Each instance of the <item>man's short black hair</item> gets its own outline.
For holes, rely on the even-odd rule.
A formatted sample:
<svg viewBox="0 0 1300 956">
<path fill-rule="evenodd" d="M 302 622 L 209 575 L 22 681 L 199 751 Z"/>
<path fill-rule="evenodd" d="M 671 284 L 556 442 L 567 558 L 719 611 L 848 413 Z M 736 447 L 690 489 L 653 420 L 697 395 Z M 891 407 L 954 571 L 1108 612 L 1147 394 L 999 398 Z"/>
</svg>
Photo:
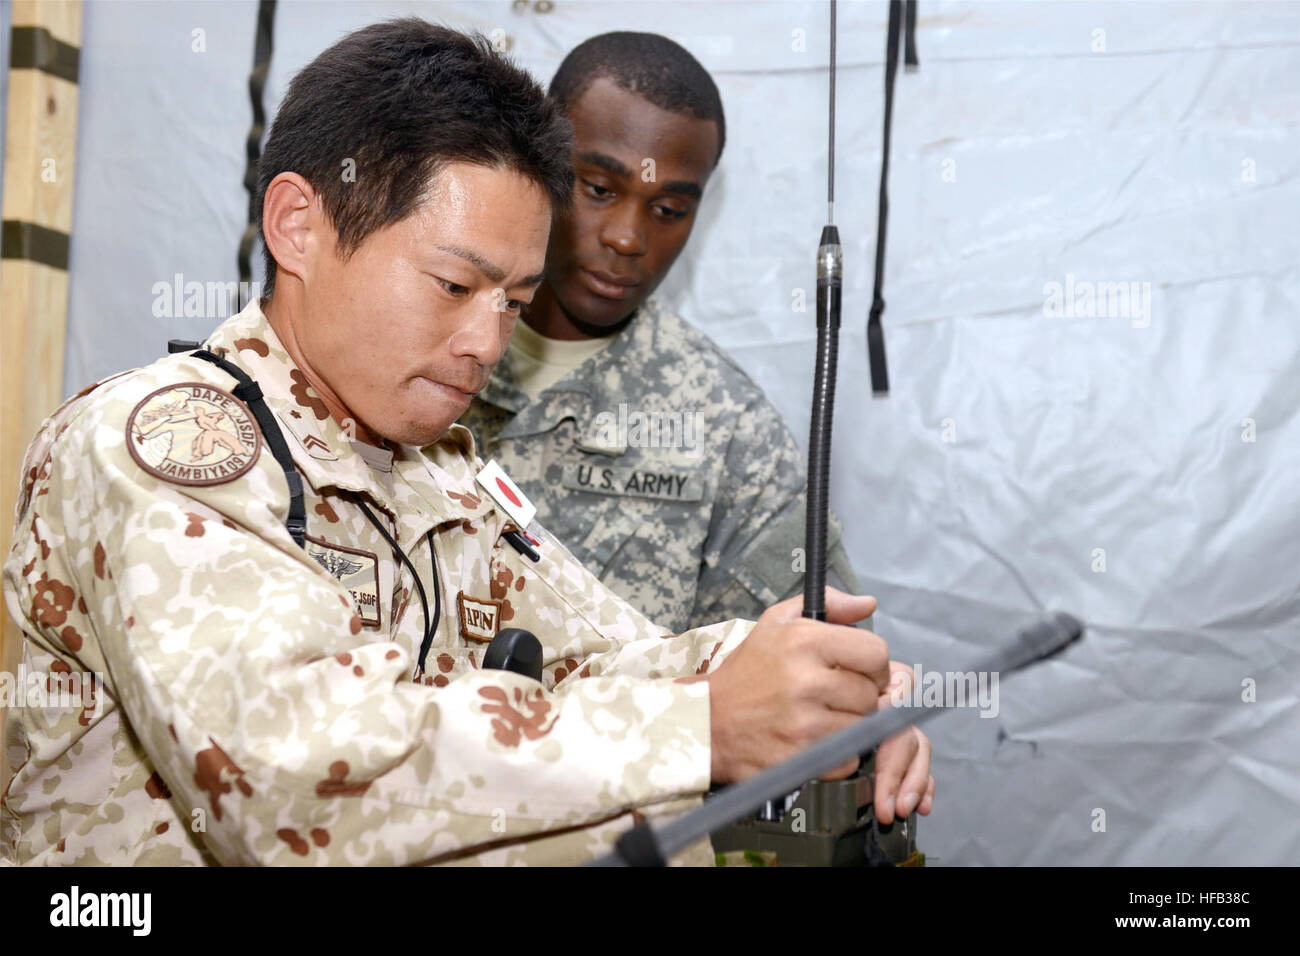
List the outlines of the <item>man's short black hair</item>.
<svg viewBox="0 0 1300 956">
<path fill-rule="evenodd" d="M 549 94 L 566 107 L 577 101 L 595 79 L 605 77 L 627 91 L 637 93 L 661 109 L 689 114 L 697 118 L 714 121 L 718 132 L 718 160 L 725 142 L 725 120 L 721 99 L 716 85 L 706 69 L 682 46 L 659 34 L 619 31 L 595 36 L 578 45 L 563 60 L 550 84 Z"/>
<path fill-rule="evenodd" d="M 293 79 L 276 116 L 259 166 L 258 216 L 269 184 L 280 172 L 295 171 L 313 185 L 337 233 L 340 255 L 349 256 L 368 235 L 413 213 L 436 172 L 447 163 L 461 162 L 515 170 L 543 187 L 557 213 L 569 204 L 572 189 L 571 128 L 561 109 L 546 97 L 540 85 L 496 50 L 482 34 L 467 35 L 414 17 L 375 24 L 352 33 L 320 54 Z M 274 287 L 276 262 L 265 248 L 266 293 Z"/>
</svg>

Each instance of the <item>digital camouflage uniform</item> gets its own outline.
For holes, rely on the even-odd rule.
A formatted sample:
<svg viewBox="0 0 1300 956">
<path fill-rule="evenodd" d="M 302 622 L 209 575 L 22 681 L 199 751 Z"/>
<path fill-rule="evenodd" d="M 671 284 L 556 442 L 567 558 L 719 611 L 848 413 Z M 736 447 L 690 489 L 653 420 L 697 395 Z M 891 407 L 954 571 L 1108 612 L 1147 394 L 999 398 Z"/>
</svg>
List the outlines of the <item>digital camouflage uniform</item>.
<svg viewBox="0 0 1300 956">
<path fill-rule="evenodd" d="M 25 707 L 9 712 L 5 740 L 10 777 L 0 807 L 2 858 L 9 862 L 133 864 L 227 863 L 396 864 L 435 862 L 572 863 L 600 854 L 636 819 L 688 809 L 710 785 L 709 686 L 686 678 L 714 667 L 742 640 L 750 625 L 731 621 L 673 637 L 610 592 L 553 538 L 536 528 L 541 559 L 535 564 L 500 538 L 510 522 L 474 484 L 478 462 L 468 432 L 455 426 L 434 446 L 397 450 L 390 495 L 291 362 L 256 303 L 218 327 L 206 346 L 241 367 L 261 385 L 306 484 L 308 550 L 298 546 L 285 529 L 287 482 L 225 371 L 184 353 L 109 380 L 66 404 L 43 426 L 24 463 L 13 548 L 3 569 L 6 604 L 25 632 L 9 671 L 103 674 L 96 707 Z M 425 674 L 415 673 L 424 620 L 408 574 L 354 502 L 364 498 L 411 557 L 434 603 L 428 529 L 436 540 L 443 610 Z M 544 689 L 523 676 L 478 668 L 486 643 L 502 624 L 532 630 L 545 646 Z M 711 862 L 702 842 L 677 862 Z"/>
<path fill-rule="evenodd" d="M 698 330 L 666 310 L 652 296 L 610 345 L 530 401 L 518 386 L 509 351 L 461 421 L 472 429 L 484 459 L 496 459 L 538 507 L 538 517 L 603 583 L 654 620 L 677 631 L 722 619 L 756 619 L 768 606 L 799 591 L 804 577 L 794 551 L 805 546 L 805 481 L 801 452 L 777 410 L 735 361 Z M 828 532 L 828 582 L 856 594 L 857 582 L 833 521 Z"/>
</svg>

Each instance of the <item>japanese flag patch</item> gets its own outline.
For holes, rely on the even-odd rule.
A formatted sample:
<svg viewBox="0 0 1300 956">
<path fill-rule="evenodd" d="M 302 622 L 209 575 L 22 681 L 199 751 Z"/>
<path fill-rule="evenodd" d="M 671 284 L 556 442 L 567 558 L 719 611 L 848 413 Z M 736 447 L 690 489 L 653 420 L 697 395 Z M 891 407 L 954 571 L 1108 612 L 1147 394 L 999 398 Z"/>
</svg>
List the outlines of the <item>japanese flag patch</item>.
<svg viewBox="0 0 1300 956">
<path fill-rule="evenodd" d="M 493 500 L 495 504 L 521 528 L 528 528 L 536 514 L 537 508 L 505 473 L 494 460 L 489 462 L 478 472 L 477 482 Z"/>
</svg>

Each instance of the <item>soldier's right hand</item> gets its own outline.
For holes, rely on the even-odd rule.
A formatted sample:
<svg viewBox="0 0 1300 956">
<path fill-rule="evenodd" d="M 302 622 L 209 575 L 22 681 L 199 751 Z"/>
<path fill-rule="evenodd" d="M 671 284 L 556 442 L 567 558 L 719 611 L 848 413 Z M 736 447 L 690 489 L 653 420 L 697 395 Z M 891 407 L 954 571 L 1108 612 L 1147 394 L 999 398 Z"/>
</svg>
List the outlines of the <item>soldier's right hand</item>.
<svg viewBox="0 0 1300 956">
<path fill-rule="evenodd" d="M 828 587 L 826 594 L 826 623 L 802 618 L 802 594 L 773 606 L 764 613 L 743 643 L 709 677 L 711 708 L 712 777 L 715 783 L 737 782 L 796 753 L 819 738 L 842 729 L 877 708 L 880 695 L 887 692 L 891 675 L 887 644 L 875 634 L 850 626 L 874 613 L 877 599 L 869 596 L 852 596 Z M 857 767 L 856 757 L 824 775 L 827 780 L 849 777 Z"/>
</svg>

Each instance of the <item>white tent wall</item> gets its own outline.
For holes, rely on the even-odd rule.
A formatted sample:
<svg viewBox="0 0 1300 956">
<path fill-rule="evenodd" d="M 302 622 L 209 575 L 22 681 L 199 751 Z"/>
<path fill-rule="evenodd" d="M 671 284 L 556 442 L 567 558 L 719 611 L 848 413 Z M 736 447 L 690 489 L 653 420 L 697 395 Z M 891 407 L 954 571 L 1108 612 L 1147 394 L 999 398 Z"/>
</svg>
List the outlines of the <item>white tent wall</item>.
<svg viewBox="0 0 1300 956">
<path fill-rule="evenodd" d="M 920 71 L 897 78 L 884 315 L 892 390 L 884 400 L 870 397 L 863 328 L 871 294 L 881 130 L 885 3 L 840 3 L 837 218 L 845 243 L 845 290 L 831 495 L 859 575 L 881 602 L 875 625 L 898 658 L 929 671 L 948 671 L 1048 607 L 1068 610 L 1088 621 L 1088 638 L 1063 657 L 1001 684 L 996 717 L 968 707 L 929 723 L 939 796 L 920 832 L 923 847 L 937 864 L 1294 864 L 1300 862 L 1300 708 L 1300 417 L 1300 3 L 945 3 L 922 0 L 917 25 Z M 805 440 L 815 341 L 814 311 L 794 311 L 796 288 L 812 301 L 815 243 L 824 218 L 827 6 L 821 3 L 557 2 L 549 13 L 487 0 L 455 3 L 279 3 L 266 105 L 271 116 L 291 74 L 346 31 L 388 16 L 413 13 L 463 28 L 505 31 L 513 56 L 545 83 L 568 48 L 612 28 L 662 32 L 685 44 L 716 76 L 728 112 L 728 144 L 688 250 L 661 289 L 665 299 L 737 357 Z M 186 316 L 184 284 L 230 282 L 249 200 L 242 187 L 256 3 L 85 3 L 66 391 L 162 354 L 168 337 L 200 338 L 226 314 L 219 306 Z"/>
</svg>

